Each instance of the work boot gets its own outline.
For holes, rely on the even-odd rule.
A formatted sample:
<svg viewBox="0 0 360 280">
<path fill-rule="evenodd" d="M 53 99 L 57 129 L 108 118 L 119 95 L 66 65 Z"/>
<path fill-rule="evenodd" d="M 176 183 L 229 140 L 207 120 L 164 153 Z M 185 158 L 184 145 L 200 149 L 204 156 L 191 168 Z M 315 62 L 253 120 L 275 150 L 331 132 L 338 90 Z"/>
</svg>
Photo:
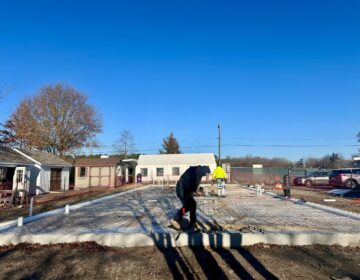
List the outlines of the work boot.
<svg viewBox="0 0 360 280">
<path fill-rule="evenodd" d="M 174 229 L 179 230 L 181 230 L 181 225 L 180 220 L 179 222 L 176 218 L 172 218 L 170 221 L 170 223 Z"/>
<path fill-rule="evenodd" d="M 202 228 L 200 224 L 196 221 L 194 222 L 190 222 L 190 228 L 194 229 L 195 230 L 200 230 Z"/>
<path fill-rule="evenodd" d="M 207 185 L 205 188 L 205 194 L 203 195 L 208 196 L 209 196 L 208 189 Z"/>
<path fill-rule="evenodd" d="M 222 196 L 225 197 L 226 195 L 226 191 L 224 187 L 222 190 Z"/>
<path fill-rule="evenodd" d="M 221 189 L 218 189 L 218 197 L 221 197 Z"/>
</svg>

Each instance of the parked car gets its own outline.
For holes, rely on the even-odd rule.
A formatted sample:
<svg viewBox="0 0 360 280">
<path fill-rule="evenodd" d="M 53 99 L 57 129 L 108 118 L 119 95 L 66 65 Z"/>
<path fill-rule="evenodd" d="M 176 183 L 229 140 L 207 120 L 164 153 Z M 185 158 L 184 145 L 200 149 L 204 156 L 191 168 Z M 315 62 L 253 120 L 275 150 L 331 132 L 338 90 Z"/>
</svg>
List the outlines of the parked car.
<svg viewBox="0 0 360 280">
<path fill-rule="evenodd" d="M 295 177 L 293 181 L 294 185 L 304 185 L 308 187 L 315 185 L 329 185 L 329 178 L 331 171 L 325 170 L 320 170 L 322 171 L 318 171 L 312 172 L 303 177 Z"/>
<path fill-rule="evenodd" d="M 341 169 L 333 170 L 333 171 L 330 176 L 330 185 L 337 187 L 345 187 L 353 189 L 360 185 L 360 168 L 344 168 L 346 169 Z"/>
</svg>

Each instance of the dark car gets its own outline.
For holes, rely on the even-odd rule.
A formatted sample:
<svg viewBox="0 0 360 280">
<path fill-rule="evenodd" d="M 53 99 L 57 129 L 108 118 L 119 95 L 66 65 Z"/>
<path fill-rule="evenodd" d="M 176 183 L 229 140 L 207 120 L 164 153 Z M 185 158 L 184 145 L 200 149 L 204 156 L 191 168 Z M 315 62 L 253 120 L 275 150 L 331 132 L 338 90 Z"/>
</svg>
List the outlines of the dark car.
<svg viewBox="0 0 360 280">
<path fill-rule="evenodd" d="M 360 168 L 344 168 L 346 169 L 341 169 L 333 170 L 333 171 L 330 176 L 330 185 L 334 186 L 335 187 L 346 187 L 352 189 L 358 187 L 360 183 Z"/>
<path fill-rule="evenodd" d="M 299 186 L 304 185 L 309 187 L 315 185 L 329 185 L 329 178 L 331 171 L 325 170 L 320 170 L 322 171 L 318 171 L 312 172 L 303 177 L 297 177 L 293 180 L 294 184 Z"/>
</svg>

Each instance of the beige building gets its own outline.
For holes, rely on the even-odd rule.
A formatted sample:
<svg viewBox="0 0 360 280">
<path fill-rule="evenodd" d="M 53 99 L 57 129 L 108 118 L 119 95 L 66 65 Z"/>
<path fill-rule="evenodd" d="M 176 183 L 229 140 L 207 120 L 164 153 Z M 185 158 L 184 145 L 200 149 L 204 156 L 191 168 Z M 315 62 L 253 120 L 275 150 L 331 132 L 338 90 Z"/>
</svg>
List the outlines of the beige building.
<svg viewBox="0 0 360 280">
<path fill-rule="evenodd" d="M 117 178 L 117 169 L 120 162 L 120 158 L 82 158 L 76 160 L 74 165 L 75 167 L 75 189 L 80 189 L 99 186 L 114 187 L 120 185 Z"/>
</svg>

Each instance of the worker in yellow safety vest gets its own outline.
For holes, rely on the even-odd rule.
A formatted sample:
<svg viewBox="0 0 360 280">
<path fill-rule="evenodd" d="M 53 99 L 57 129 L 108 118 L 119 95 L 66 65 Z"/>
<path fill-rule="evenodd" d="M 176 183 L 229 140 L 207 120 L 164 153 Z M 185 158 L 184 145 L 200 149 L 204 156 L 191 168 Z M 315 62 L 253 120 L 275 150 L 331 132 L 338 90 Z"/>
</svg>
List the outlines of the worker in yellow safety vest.
<svg viewBox="0 0 360 280">
<path fill-rule="evenodd" d="M 225 197 L 226 193 L 225 194 L 225 189 L 226 173 L 223 168 L 219 165 L 218 165 L 214 171 L 213 174 L 213 180 L 215 180 L 217 184 L 218 196 L 221 197 L 219 196 Z"/>
</svg>

